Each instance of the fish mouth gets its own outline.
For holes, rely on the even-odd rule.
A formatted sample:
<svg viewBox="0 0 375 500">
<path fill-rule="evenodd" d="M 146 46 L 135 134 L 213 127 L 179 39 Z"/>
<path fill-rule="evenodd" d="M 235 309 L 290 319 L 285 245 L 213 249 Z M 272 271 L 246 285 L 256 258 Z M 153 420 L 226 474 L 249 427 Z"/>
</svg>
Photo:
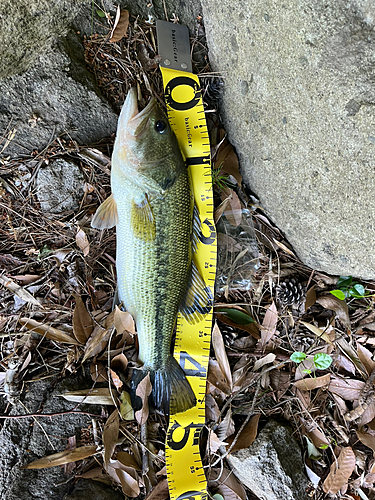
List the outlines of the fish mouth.
<svg viewBox="0 0 375 500">
<path fill-rule="evenodd" d="M 144 109 L 139 112 L 138 106 L 137 91 L 136 87 L 132 87 L 128 93 L 119 118 L 119 128 L 126 130 L 126 132 L 132 136 L 139 138 L 142 134 L 147 132 L 149 123 L 149 118 L 156 104 L 155 98 L 151 98 L 149 102 Z"/>
</svg>

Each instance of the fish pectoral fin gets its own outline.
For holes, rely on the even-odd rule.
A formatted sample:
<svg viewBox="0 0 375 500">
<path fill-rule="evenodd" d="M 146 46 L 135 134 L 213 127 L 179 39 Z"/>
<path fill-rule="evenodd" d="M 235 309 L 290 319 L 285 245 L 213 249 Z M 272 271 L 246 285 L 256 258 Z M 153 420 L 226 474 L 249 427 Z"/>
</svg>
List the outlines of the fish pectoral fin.
<svg viewBox="0 0 375 500">
<path fill-rule="evenodd" d="M 139 204 L 133 201 L 131 211 L 131 225 L 133 232 L 134 236 L 145 241 L 152 241 L 155 239 L 156 231 L 156 226 L 152 208 L 146 195 L 143 200 Z"/>
<path fill-rule="evenodd" d="M 98 208 L 91 222 L 91 227 L 98 229 L 102 229 L 111 228 L 118 224 L 118 214 L 116 201 L 114 199 L 113 195 L 110 195 Z"/>
<path fill-rule="evenodd" d="M 205 315 L 209 313 L 213 305 L 213 296 L 210 288 L 205 283 L 201 275 L 194 262 L 192 260 L 191 269 L 191 274 L 189 283 L 185 297 L 180 306 L 180 311 L 183 317 L 191 324 L 193 324 L 203 319 Z"/>
</svg>

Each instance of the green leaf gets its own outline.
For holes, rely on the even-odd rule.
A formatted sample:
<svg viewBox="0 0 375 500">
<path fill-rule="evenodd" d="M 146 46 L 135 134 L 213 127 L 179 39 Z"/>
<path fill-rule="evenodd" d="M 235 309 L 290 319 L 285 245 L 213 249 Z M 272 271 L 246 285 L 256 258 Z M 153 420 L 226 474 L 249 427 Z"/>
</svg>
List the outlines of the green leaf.
<svg viewBox="0 0 375 500">
<path fill-rule="evenodd" d="M 98 9 L 97 8 L 96 12 L 99 17 L 104 18 L 106 16 L 105 12 L 102 11 Z"/>
<path fill-rule="evenodd" d="M 309 369 L 306 369 L 301 372 L 303 373 L 310 374 L 313 372 Z"/>
<path fill-rule="evenodd" d="M 314 355 L 314 363 L 316 368 L 320 370 L 322 370 L 326 369 L 330 366 L 332 362 L 332 357 L 325 353 L 318 353 Z"/>
<path fill-rule="evenodd" d="M 221 307 L 220 308 L 216 308 L 215 311 L 225 314 L 228 318 L 234 322 L 239 325 L 246 325 L 255 322 L 253 318 L 249 315 L 248 314 L 243 312 L 236 309 Z"/>
<path fill-rule="evenodd" d="M 306 358 L 306 354 L 302 352 L 294 352 L 290 357 L 291 360 L 298 364 L 305 360 Z"/>
<path fill-rule="evenodd" d="M 363 298 L 365 295 L 365 287 L 362 285 L 358 283 L 353 286 L 353 287 L 349 289 L 349 293 L 352 297 L 357 298 Z"/>
<path fill-rule="evenodd" d="M 337 287 L 341 289 L 349 287 L 352 283 L 352 276 L 341 276 L 338 281 L 337 283 Z"/>
<path fill-rule="evenodd" d="M 346 295 L 345 294 L 342 290 L 333 290 L 329 292 L 336 297 L 341 300 L 345 300 Z"/>
<path fill-rule="evenodd" d="M 319 444 L 319 449 L 320 449 L 324 450 L 328 448 L 330 446 L 327 444 L 321 444 L 320 446 Z"/>
</svg>

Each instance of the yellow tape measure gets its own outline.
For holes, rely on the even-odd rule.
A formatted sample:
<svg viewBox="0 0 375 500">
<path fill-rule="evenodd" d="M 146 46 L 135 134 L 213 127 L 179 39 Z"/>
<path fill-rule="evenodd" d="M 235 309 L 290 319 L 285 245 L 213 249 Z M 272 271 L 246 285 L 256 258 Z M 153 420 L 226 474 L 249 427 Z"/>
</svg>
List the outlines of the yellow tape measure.
<svg viewBox="0 0 375 500">
<path fill-rule="evenodd" d="M 216 271 L 216 234 L 213 218 L 213 201 L 209 138 L 198 77 L 191 73 L 190 46 L 188 31 L 186 27 L 163 21 L 157 21 L 157 32 L 159 52 L 162 57 L 161 68 L 169 121 L 176 135 L 190 172 L 195 201 L 201 220 L 201 232 L 194 260 L 206 284 L 210 288 L 213 296 Z M 207 486 L 199 449 L 199 439 L 201 430 L 205 423 L 205 402 L 206 382 L 211 338 L 212 310 L 196 325 L 189 325 L 180 314 L 177 319 L 177 331 L 174 356 L 184 370 L 197 399 L 197 405 L 184 413 L 170 416 L 166 445 L 166 458 L 168 482 L 171 500 L 190 500 L 207 499 Z"/>
</svg>

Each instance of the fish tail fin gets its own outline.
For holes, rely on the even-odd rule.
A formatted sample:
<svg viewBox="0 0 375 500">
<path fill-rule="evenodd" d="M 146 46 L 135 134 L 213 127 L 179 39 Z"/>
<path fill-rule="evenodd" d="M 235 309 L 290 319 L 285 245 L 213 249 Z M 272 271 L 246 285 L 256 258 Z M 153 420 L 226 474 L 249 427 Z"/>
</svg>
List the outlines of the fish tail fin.
<svg viewBox="0 0 375 500">
<path fill-rule="evenodd" d="M 136 411 L 141 408 L 139 398 L 136 394 L 136 389 L 145 376 L 149 373 L 152 386 L 151 400 L 155 408 L 163 411 L 165 415 L 173 414 L 183 412 L 195 406 L 196 400 L 194 393 L 186 377 L 184 372 L 173 356 L 170 356 L 165 366 L 158 370 L 154 370 L 149 367 L 134 370 L 130 385 L 130 393 L 134 410 Z"/>
</svg>

